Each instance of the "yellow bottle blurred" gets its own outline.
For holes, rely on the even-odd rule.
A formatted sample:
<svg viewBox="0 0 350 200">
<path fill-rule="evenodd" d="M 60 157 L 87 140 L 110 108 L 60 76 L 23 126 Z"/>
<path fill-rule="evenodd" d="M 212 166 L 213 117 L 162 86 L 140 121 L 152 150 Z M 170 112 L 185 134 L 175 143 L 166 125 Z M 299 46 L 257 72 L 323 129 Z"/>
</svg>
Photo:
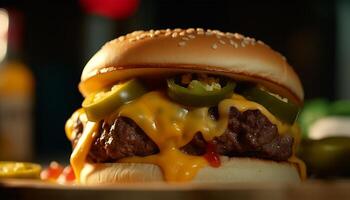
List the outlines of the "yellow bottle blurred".
<svg viewBox="0 0 350 200">
<path fill-rule="evenodd" d="M 21 26 L 20 22 L 18 18 L 18 13 L 15 13 L 13 21 L 10 14 L 10 26 L 8 47 L 8 51 L 4 61 L 0 63 L 0 160 L 6 160 L 27 161 L 32 159 L 33 155 L 33 144 L 32 123 L 33 113 L 32 113 L 34 93 L 34 78 L 29 68 L 19 59 L 20 35 L 18 30 Z M 14 30 L 11 30 L 12 26 Z"/>
</svg>

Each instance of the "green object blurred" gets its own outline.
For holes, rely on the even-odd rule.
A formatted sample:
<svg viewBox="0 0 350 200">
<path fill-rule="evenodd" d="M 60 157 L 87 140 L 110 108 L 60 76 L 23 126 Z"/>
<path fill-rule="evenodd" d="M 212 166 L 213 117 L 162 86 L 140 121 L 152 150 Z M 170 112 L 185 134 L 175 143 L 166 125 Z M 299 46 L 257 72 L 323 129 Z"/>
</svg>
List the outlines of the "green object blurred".
<svg viewBox="0 0 350 200">
<path fill-rule="evenodd" d="M 350 159 L 348 158 L 350 154 L 350 137 L 329 137 L 319 140 L 309 140 L 307 139 L 302 141 L 300 147 L 298 151 L 298 156 L 304 161 L 307 166 L 307 170 L 309 175 L 313 177 L 319 178 L 342 177 L 350 177 Z"/>
<path fill-rule="evenodd" d="M 299 116 L 298 121 L 302 131 L 302 138 L 307 140 L 308 136 L 309 128 L 310 128 L 312 124 L 318 120 L 327 116 L 349 116 L 350 118 L 350 100 L 339 100 L 332 102 L 330 102 L 324 99 L 317 99 L 306 102 L 302 111 Z"/>
<path fill-rule="evenodd" d="M 323 99 L 317 99 L 310 101 L 306 102 L 302 111 L 299 116 L 298 121 L 302 131 L 302 138 L 304 139 L 308 138 L 308 132 L 309 128 L 314 122 L 323 117 L 329 114 L 329 104 L 330 104 L 327 100 Z"/>
<path fill-rule="evenodd" d="M 350 159 L 348 158 L 350 154 L 350 137 L 340 136 L 325 137 L 325 138 L 318 140 L 313 140 L 309 138 L 309 128 L 318 120 L 330 116 L 340 116 L 338 117 L 350 116 L 350 100 L 339 100 L 332 102 L 330 102 L 324 99 L 317 99 L 306 102 L 304 108 L 300 114 L 298 121 L 302 130 L 302 140 L 298 152 L 298 156 L 306 163 L 308 174 L 312 177 L 320 178 L 345 177 L 350 177 Z M 337 135 L 334 132 L 329 135 Z"/>
<path fill-rule="evenodd" d="M 329 115 L 336 116 L 350 116 L 350 100 L 340 100 L 336 101 L 331 104 L 330 105 L 328 111 L 329 109 Z"/>
</svg>

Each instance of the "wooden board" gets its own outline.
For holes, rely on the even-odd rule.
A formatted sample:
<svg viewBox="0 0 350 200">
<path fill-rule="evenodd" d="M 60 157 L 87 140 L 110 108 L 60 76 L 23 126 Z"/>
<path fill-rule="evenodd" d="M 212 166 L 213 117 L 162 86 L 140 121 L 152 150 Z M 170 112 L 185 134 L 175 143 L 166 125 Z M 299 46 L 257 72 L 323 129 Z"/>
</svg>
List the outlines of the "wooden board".
<svg viewBox="0 0 350 200">
<path fill-rule="evenodd" d="M 278 199 L 290 199 L 294 200 L 301 199 L 350 199 L 350 181 L 346 180 L 338 181 L 309 181 L 298 184 L 281 184 L 275 183 L 253 184 L 249 183 L 233 184 L 155 184 L 123 184 L 111 186 L 90 186 L 68 185 L 60 185 L 41 181 L 27 180 L 0 180 L 0 196 L 6 199 L 70 199 L 87 200 L 91 199 L 95 200 L 110 199 L 135 199 L 139 200 L 152 199 L 163 199 L 167 200 L 178 199 L 198 199 L 202 200 L 209 199 L 213 199 L 217 200 L 222 199 L 246 199 L 250 200 L 254 199 L 267 199 L 271 200 Z"/>
</svg>

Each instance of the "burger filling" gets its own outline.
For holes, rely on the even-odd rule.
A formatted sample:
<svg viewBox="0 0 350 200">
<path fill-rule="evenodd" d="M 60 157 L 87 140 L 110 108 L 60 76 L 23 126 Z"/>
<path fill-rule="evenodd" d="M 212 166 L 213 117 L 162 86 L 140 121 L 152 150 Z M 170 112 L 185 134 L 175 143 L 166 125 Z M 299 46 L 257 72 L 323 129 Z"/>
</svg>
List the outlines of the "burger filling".
<svg viewBox="0 0 350 200">
<path fill-rule="evenodd" d="M 272 124 L 259 110 L 249 110 L 241 113 L 235 107 L 230 108 L 229 120 L 227 128 L 223 134 L 208 142 L 205 140 L 200 132 L 196 133 L 192 140 L 187 144 L 181 148 L 181 151 L 187 154 L 199 156 L 205 154 L 209 142 L 214 145 L 214 152 L 220 155 L 234 157 L 253 157 L 279 161 L 286 161 L 292 155 L 293 139 L 291 135 L 279 135 L 277 129 L 276 125 Z M 107 121 L 102 121 L 99 128 L 98 135 L 91 146 L 88 159 L 94 162 L 114 162 L 126 157 L 135 156 L 146 156 L 159 153 L 159 148 L 135 122 L 128 118 L 124 117 L 117 117 L 110 125 Z M 82 123 L 78 118 L 73 126 L 77 136 L 71 141 L 74 147 L 83 131 Z M 213 107 L 208 114 L 214 119 L 218 118 L 217 108 Z"/>
<path fill-rule="evenodd" d="M 83 103 L 83 109 L 78 110 L 68 121 L 66 125 L 67 136 L 71 140 L 73 148 L 80 148 L 76 151 L 74 150 L 71 159 L 72 165 L 76 172 L 81 168 L 73 165 L 82 165 L 81 161 L 95 163 L 128 162 L 151 163 L 159 165 L 163 171 L 166 180 L 173 181 L 188 180 L 194 177 L 198 169 L 208 164 L 214 167 L 220 166 L 220 156 L 237 157 L 250 157 L 275 161 L 293 161 L 298 164 L 293 154 L 296 145 L 298 141 L 298 131 L 294 123 L 298 113 L 299 107 L 285 98 L 270 92 L 264 87 L 248 83 L 237 83 L 227 78 L 202 74 L 187 74 L 180 76 L 172 77 L 166 80 L 167 89 L 147 89 L 144 84 L 135 79 L 114 85 L 110 90 L 100 92 L 87 97 Z M 88 122 L 92 124 L 91 131 L 85 131 Z"/>
</svg>

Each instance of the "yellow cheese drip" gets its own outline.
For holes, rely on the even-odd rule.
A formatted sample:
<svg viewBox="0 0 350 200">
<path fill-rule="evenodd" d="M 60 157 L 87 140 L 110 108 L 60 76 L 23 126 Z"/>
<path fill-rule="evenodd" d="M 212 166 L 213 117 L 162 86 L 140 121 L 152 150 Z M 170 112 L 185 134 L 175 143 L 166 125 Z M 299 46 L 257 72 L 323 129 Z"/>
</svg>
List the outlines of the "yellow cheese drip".
<svg viewBox="0 0 350 200">
<path fill-rule="evenodd" d="M 297 168 L 298 169 L 301 180 L 305 180 L 307 178 L 306 167 L 305 163 L 293 154 L 288 160 L 289 162 L 294 164 Z"/>
<path fill-rule="evenodd" d="M 81 171 L 85 163 L 87 155 L 88 155 L 90 148 L 91 145 L 94 138 L 97 134 L 95 134 L 97 130 L 98 126 L 97 127 L 98 124 L 94 122 L 88 122 L 85 127 L 80 139 L 79 140 L 71 155 L 70 162 L 73 169 L 75 173 L 77 180 L 79 180 L 80 174 Z"/>
<path fill-rule="evenodd" d="M 196 133 L 201 132 L 204 138 L 208 141 L 224 133 L 227 127 L 230 107 L 234 106 L 241 112 L 248 110 L 258 110 L 268 118 L 272 123 L 276 125 L 280 134 L 288 133 L 297 138 L 299 133 L 288 125 L 284 124 L 261 105 L 247 100 L 240 95 L 234 94 L 232 98 L 221 101 L 218 106 L 219 116 L 219 120 L 214 120 L 209 117 L 208 112 L 209 107 L 196 108 L 189 110 L 171 101 L 161 92 L 155 91 L 146 94 L 140 98 L 122 106 L 112 115 L 105 120 L 111 121 L 118 116 L 123 116 L 131 119 L 156 143 L 160 150 L 160 153 L 144 157 L 130 157 L 119 160 L 118 162 L 139 163 L 151 163 L 159 166 L 163 172 L 164 176 L 167 181 L 185 181 L 190 180 L 197 174 L 197 170 L 207 165 L 207 161 L 201 156 L 192 156 L 181 152 L 179 148 L 190 142 Z M 78 176 L 85 161 L 93 138 L 93 133 L 96 129 L 96 125 L 89 122 L 86 125 L 82 136 L 74 150 L 71 159 L 71 165 Z M 293 158 L 289 160 L 299 166 L 300 164 L 298 160 Z M 67 123 L 66 130 L 72 130 L 72 124 Z"/>
<path fill-rule="evenodd" d="M 134 157 L 124 158 L 118 161 L 120 162 L 129 163 L 151 163 L 161 167 L 163 172 L 165 180 L 170 181 L 187 181 L 192 179 L 196 175 L 198 170 L 207 165 L 207 161 L 201 156 L 193 156 L 183 153 L 172 145 L 169 145 L 169 147 L 160 150 L 159 154 L 143 157 Z"/>
</svg>

